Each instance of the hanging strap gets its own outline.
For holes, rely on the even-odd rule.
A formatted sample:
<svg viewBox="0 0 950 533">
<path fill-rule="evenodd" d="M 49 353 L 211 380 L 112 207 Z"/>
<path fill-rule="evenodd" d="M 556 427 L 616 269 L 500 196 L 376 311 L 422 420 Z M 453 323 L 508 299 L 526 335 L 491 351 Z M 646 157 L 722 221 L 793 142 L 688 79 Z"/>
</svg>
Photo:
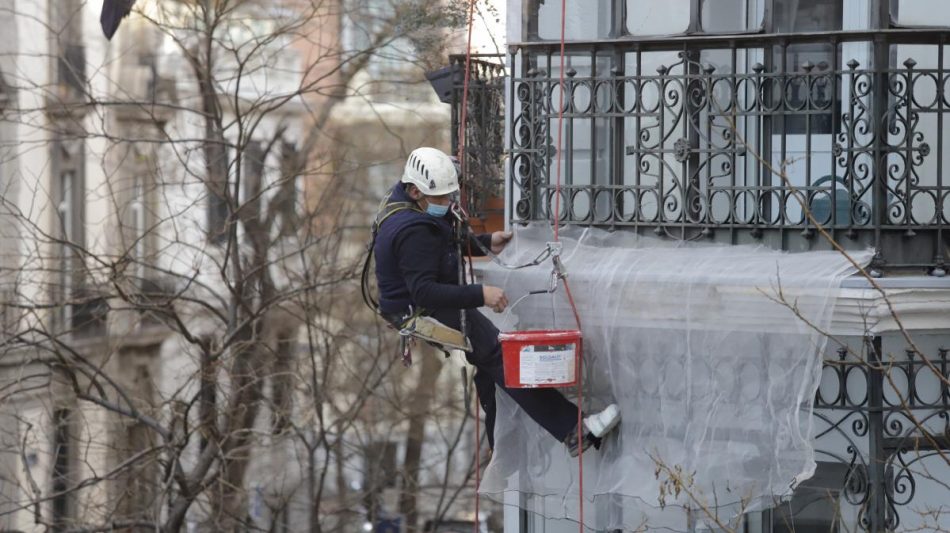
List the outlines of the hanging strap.
<svg viewBox="0 0 950 533">
<path fill-rule="evenodd" d="M 409 316 L 403 317 L 397 321 L 392 321 L 387 317 L 383 317 L 404 337 L 415 337 L 434 345 L 441 350 L 458 349 L 469 352 L 472 348 L 465 334 L 441 323 L 433 318 L 425 316 L 425 310 L 420 308 L 414 310 Z M 401 211 L 412 210 L 422 213 L 416 204 L 402 201 L 391 202 L 391 193 L 380 202 L 371 230 L 372 235 L 365 258 L 361 276 L 361 287 L 364 303 L 377 314 L 381 315 L 378 302 L 371 294 L 369 279 L 375 244 L 379 229 L 388 218 Z"/>
<path fill-rule="evenodd" d="M 373 297 L 369 281 L 370 269 L 373 259 L 376 239 L 380 227 L 387 219 L 399 212 L 409 210 L 414 210 L 418 212 L 423 213 L 414 203 L 402 201 L 391 202 L 392 191 L 382 199 L 379 205 L 371 229 L 371 239 L 368 246 L 361 274 L 361 291 L 364 303 L 368 307 L 379 315 L 379 305 L 377 300 Z"/>
</svg>

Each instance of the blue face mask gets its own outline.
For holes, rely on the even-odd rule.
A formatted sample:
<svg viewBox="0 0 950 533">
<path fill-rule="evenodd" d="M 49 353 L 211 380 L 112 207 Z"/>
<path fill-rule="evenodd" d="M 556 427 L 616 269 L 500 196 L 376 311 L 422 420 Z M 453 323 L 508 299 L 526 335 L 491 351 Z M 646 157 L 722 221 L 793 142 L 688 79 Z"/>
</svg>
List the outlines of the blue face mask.
<svg viewBox="0 0 950 533">
<path fill-rule="evenodd" d="M 427 203 L 426 213 L 435 217 L 444 217 L 447 213 L 449 209 L 449 205 L 440 205 L 431 203 Z"/>
</svg>

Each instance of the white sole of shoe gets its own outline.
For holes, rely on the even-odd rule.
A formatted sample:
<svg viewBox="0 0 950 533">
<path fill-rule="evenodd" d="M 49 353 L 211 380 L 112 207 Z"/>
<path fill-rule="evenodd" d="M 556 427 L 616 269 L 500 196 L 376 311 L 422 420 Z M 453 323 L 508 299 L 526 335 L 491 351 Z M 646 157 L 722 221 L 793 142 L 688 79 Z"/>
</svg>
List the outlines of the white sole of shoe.
<svg viewBox="0 0 950 533">
<path fill-rule="evenodd" d="M 599 413 L 585 418 L 584 423 L 587 428 L 595 437 L 600 438 L 608 433 L 617 426 L 621 418 L 619 408 L 616 404 L 611 404 Z"/>
</svg>

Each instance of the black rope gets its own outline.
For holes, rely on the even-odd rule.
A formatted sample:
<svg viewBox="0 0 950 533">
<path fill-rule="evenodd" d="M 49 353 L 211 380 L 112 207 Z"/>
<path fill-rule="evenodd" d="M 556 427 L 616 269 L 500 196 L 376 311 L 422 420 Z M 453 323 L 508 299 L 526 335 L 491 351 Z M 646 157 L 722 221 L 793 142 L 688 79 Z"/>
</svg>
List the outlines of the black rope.
<svg viewBox="0 0 950 533">
<path fill-rule="evenodd" d="M 475 236 L 466 216 L 459 210 L 456 204 L 452 210 L 454 215 L 466 230 L 465 232 L 469 239 L 494 263 L 506 269 L 515 270 L 536 266 L 548 259 L 554 253 L 550 246 L 541 251 L 535 259 L 527 263 L 519 265 L 509 265 L 503 261 L 479 240 Z"/>
</svg>

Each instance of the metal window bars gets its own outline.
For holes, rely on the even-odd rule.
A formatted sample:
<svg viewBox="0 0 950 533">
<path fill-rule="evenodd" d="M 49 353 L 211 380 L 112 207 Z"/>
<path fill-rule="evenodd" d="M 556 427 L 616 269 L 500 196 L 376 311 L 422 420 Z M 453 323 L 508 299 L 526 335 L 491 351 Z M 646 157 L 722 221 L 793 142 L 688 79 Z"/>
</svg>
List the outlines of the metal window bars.
<svg viewBox="0 0 950 533">
<path fill-rule="evenodd" d="M 879 252 L 875 267 L 924 269 L 943 276 L 948 252 L 947 226 L 950 221 L 950 189 L 941 174 L 950 149 L 944 146 L 943 129 L 950 102 L 944 45 L 950 32 L 886 30 L 879 32 L 821 32 L 816 34 L 696 37 L 569 44 L 564 86 L 559 83 L 557 51 L 551 43 L 524 44 L 510 54 L 512 95 L 507 110 L 510 127 L 509 185 L 514 199 L 509 208 L 514 221 L 551 220 L 555 157 L 563 157 L 562 223 L 615 227 L 676 238 L 733 243 L 761 243 L 784 250 L 827 249 L 828 243 L 817 237 L 816 222 L 849 248 L 875 247 Z M 559 93 L 564 92 L 565 142 L 559 155 L 554 145 Z M 802 62 L 803 46 L 810 51 Z"/>
</svg>

